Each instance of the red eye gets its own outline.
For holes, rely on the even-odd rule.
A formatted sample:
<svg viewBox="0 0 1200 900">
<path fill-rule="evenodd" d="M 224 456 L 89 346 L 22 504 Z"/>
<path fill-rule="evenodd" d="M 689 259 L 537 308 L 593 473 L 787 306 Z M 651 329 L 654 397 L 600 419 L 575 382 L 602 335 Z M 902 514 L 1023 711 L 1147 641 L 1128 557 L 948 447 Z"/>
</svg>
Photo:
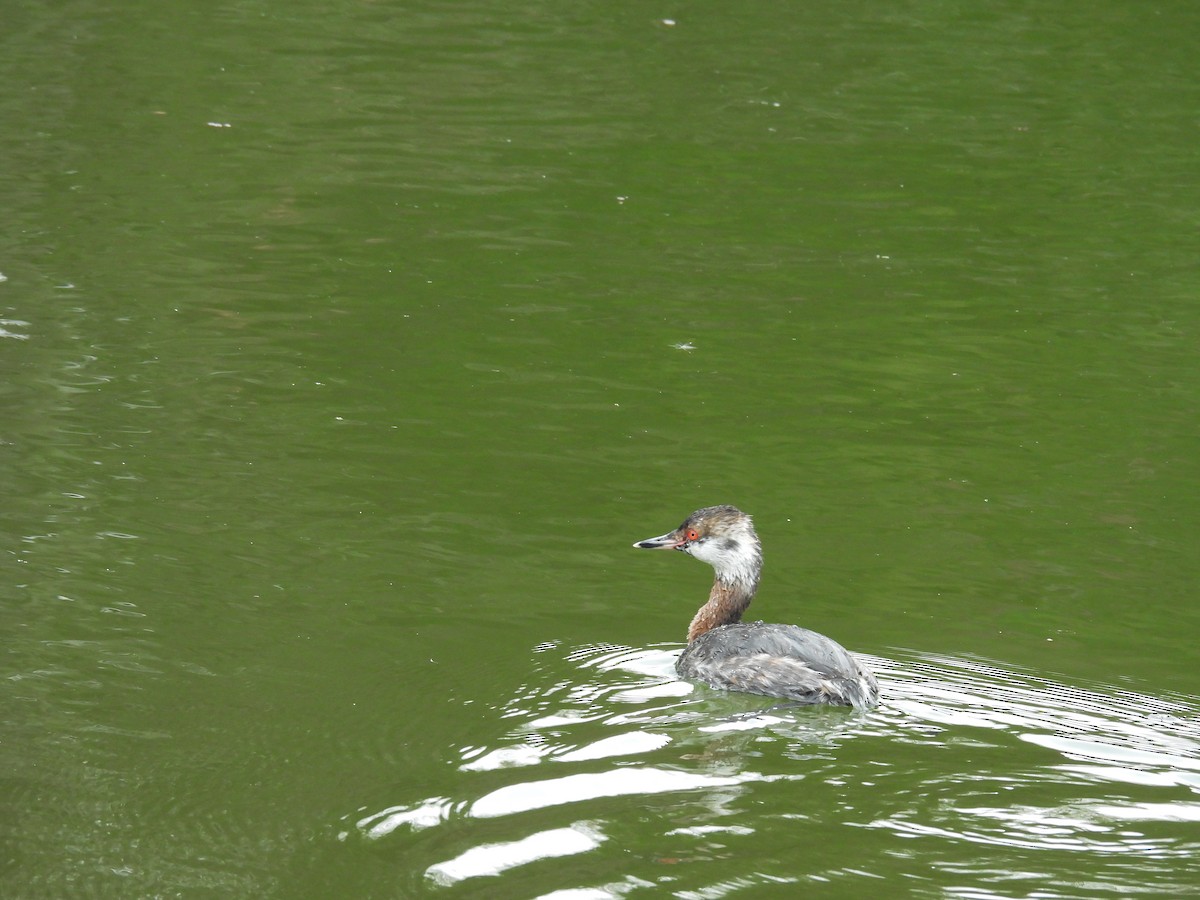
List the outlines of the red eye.
<svg viewBox="0 0 1200 900">
<path fill-rule="evenodd" d="M 689 529 L 686 533 L 686 539 L 690 541 L 695 541 L 699 539 L 699 533 L 694 529 Z"/>
</svg>

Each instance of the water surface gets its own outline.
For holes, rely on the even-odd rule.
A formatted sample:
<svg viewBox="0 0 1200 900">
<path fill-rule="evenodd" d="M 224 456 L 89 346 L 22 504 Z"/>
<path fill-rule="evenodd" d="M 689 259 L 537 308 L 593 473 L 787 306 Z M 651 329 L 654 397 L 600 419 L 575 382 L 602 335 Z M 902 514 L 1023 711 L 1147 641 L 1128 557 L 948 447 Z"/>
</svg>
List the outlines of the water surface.
<svg viewBox="0 0 1200 900">
<path fill-rule="evenodd" d="M 1197 422 L 1197 19 L 1187 8 L 1049 10 L 1013 1 L 978 9 L 937 3 L 725 10 L 627 5 L 133 4 L 114 9 L 81 0 L 65 7 L 15 6 L 0 41 L 4 222 L 0 227 L 0 623 L 6 636 L 1 702 L 0 878 L 5 896 L 765 896 L 801 890 L 826 896 L 1074 897 L 1179 896 L 1196 885 Z M 752 614 L 822 630 L 875 661 L 885 696 L 873 712 L 777 708 L 760 698 L 695 691 L 671 678 L 671 658 L 707 583 L 704 568 L 675 554 L 647 559 L 628 546 L 715 502 L 751 511 L 765 543 L 766 575 Z"/>
</svg>

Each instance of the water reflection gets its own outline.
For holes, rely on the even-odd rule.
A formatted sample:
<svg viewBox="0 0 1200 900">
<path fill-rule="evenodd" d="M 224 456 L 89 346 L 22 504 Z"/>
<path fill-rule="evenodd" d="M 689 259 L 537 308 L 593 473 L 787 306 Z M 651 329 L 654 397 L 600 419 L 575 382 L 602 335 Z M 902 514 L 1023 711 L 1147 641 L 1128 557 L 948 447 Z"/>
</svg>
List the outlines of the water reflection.
<svg viewBox="0 0 1200 900">
<path fill-rule="evenodd" d="M 540 832 L 519 840 L 473 847 L 451 860 L 431 866 L 427 871 L 428 876 L 438 883 L 447 884 L 482 875 L 496 875 L 508 869 L 537 860 L 567 856 L 582 853 L 595 848 L 605 837 L 582 823 L 577 823 L 569 827 Z"/>
<path fill-rule="evenodd" d="M 462 747 L 455 762 L 460 797 L 435 796 L 357 813 L 342 839 L 359 838 L 376 848 L 407 847 L 415 835 L 445 828 L 444 840 L 421 844 L 431 855 L 423 869 L 430 884 L 451 884 L 567 855 L 610 853 L 610 840 L 632 814 L 664 854 L 615 885 L 573 884 L 569 890 L 606 891 L 594 896 L 618 896 L 640 883 L 678 882 L 672 860 L 719 862 L 725 877 L 698 882 L 694 888 L 718 896 L 740 885 L 798 879 L 779 871 L 728 871 L 755 865 L 755 857 L 729 849 L 759 845 L 774 831 L 808 826 L 845 827 L 905 840 L 907 855 L 953 856 L 957 846 L 985 847 L 1000 855 L 1066 851 L 1086 859 L 1177 860 L 1192 868 L 1198 842 L 1171 829 L 1138 827 L 1200 820 L 1200 735 L 1194 703 L 1159 699 L 1125 690 L 1083 689 L 987 661 L 899 652 L 894 659 L 868 658 L 884 687 L 884 702 L 872 711 L 793 707 L 753 695 L 720 694 L 676 681 L 672 668 L 677 649 L 598 646 L 567 650 L 544 644 L 544 680 L 523 686 L 495 715 L 509 730 L 491 746 Z M 808 872 L 807 880 L 881 877 L 883 858 L 865 852 L 861 868 Z M 989 857 L 949 864 L 984 884 L 1002 879 L 1007 865 Z M 1137 863 L 1125 875 L 1130 884 L 1155 876 Z M 1183 788 L 1191 798 L 1159 794 Z M 485 819 L 508 824 L 484 829 Z"/>
</svg>

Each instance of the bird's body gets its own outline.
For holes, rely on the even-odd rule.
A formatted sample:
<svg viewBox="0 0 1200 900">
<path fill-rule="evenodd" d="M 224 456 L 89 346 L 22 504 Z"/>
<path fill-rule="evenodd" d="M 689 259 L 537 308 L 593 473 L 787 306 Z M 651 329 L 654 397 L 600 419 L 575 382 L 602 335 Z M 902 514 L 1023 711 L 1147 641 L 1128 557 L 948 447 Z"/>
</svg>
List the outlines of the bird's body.
<svg viewBox="0 0 1200 900">
<path fill-rule="evenodd" d="M 681 677 L 717 688 L 784 698 L 802 703 L 869 706 L 878 700 L 878 686 L 874 675 L 838 643 L 816 632 L 793 625 L 740 622 L 757 589 L 762 565 L 761 546 L 750 517 L 731 505 L 697 509 L 676 531 L 633 544 L 640 549 L 678 549 L 713 565 L 716 577 L 707 603 L 695 614 L 688 631 L 688 645 L 675 666 Z"/>
</svg>

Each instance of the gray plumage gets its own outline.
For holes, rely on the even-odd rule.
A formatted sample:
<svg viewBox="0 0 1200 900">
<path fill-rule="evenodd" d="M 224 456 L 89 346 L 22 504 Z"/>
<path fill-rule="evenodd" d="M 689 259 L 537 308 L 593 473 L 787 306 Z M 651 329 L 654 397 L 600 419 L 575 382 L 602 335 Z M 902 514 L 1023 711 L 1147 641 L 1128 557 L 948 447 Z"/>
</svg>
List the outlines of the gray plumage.
<svg viewBox="0 0 1200 900">
<path fill-rule="evenodd" d="M 821 634 L 798 626 L 757 622 L 722 625 L 710 630 L 691 641 L 676 663 L 676 670 L 683 679 L 700 682 L 716 689 L 733 690 L 784 698 L 802 703 L 865 706 L 873 704 L 877 700 L 878 688 L 875 677 L 839 644 Z"/>
</svg>

